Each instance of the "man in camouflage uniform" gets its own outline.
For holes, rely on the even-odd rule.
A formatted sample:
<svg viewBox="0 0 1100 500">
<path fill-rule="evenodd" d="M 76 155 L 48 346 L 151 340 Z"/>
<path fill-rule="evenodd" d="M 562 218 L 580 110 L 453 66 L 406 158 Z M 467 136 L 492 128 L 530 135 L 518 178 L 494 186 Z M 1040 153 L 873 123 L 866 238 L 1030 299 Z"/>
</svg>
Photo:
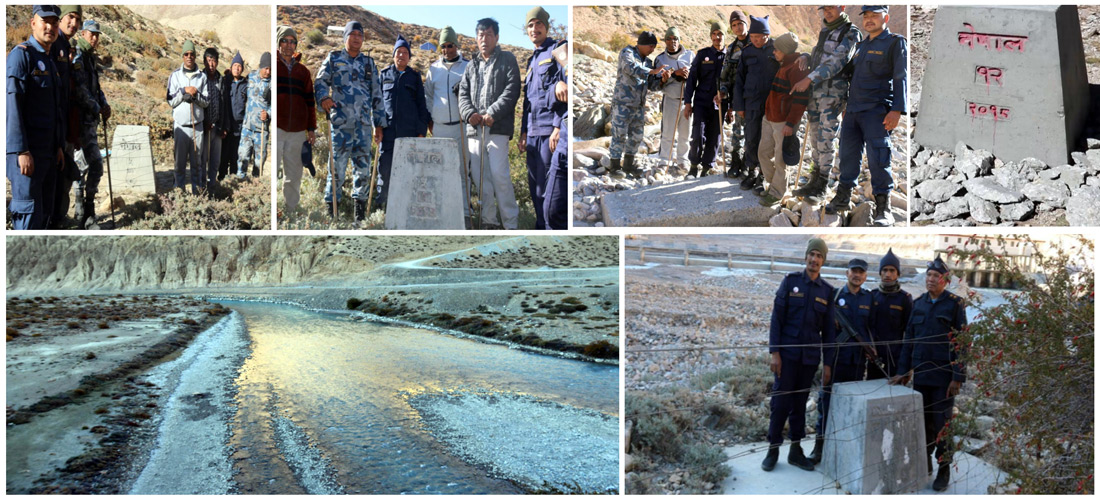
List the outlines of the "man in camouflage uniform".
<svg viewBox="0 0 1100 500">
<path fill-rule="evenodd" d="M 749 19 L 742 11 L 736 10 L 729 15 L 729 32 L 734 35 L 733 40 L 725 47 L 723 65 L 719 80 L 719 100 L 728 102 L 732 97 L 736 79 L 737 66 L 740 61 L 741 50 L 751 43 L 748 35 Z M 741 147 L 744 137 L 743 120 L 736 120 L 732 105 L 726 111 L 725 122 L 732 122 L 731 137 L 729 143 L 731 150 L 726 176 L 730 178 L 735 178 L 740 176 L 744 167 L 744 163 L 741 154 Z"/>
<path fill-rule="evenodd" d="M 247 164 L 252 163 L 252 176 L 259 176 L 259 166 L 263 163 L 270 140 L 269 126 L 270 122 L 270 94 L 271 54 L 266 52 L 262 54 L 259 69 L 251 72 L 248 77 L 248 97 L 238 153 L 238 174 L 241 179 L 247 178 L 248 173 Z"/>
<path fill-rule="evenodd" d="M 73 69 L 75 105 L 80 109 L 80 148 L 75 153 L 75 160 L 78 170 L 74 191 L 78 228 L 91 229 L 99 229 L 94 212 L 94 202 L 103 173 L 103 162 L 98 141 L 98 132 L 101 114 L 105 120 L 109 118 L 111 109 L 100 86 L 98 67 L 98 58 L 95 52 L 99 42 L 100 30 L 99 23 L 93 20 L 86 20 L 83 25 L 80 35 L 76 39 L 76 52 L 72 63 Z"/>
<path fill-rule="evenodd" d="M 811 55 L 811 73 L 803 80 L 795 84 L 794 90 L 801 92 L 812 86 L 811 98 L 807 109 L 808 127 L 807 134 L 812 145 L 810 178 L 803 187 L 792 192 L 794 196 L 803 197 L 815 204 L 820 203 L 825 193 L 827 181 L 835 182 L 840 172 L 835 168 L 836 148 L 834 144 L 847 101 L 851 72 L 844 70 L 855 54 L 856 47 L 862 39 L 862 34 L 852 23 L 842 6 L 821 6 L 824 25 L 819 34 L 818 42 Z"/>
<path fill-rule="evenodd" d="M 373 127 L 373 141 L 381 143 L 383 129 L 387 124 L 380 86 L 379 72 L 373 59 L 361 52 L 365 34 L 362 24 L 357 21 L 348 21 L 344 31 L 344 49 L 330 52 L 322 63 L 315 79 L 315 97 L 330 119 L 333 166 L 330 170 L 324 196 L 329 214 L 333 213 L 333 203 L 338 205 L 348 159 L 352 161 L 354 170 L 352 198 L 364 208 L 369 196 L 371 153 L 370 140 L 364 133 Z"/>
<path fill-rule="evenodd" d="M 663 66 L 654 68 L 648 57 L 655 50 L 657 43 L 657 36 L 652 31 L 643 31 L 638 37 L 636 46 L 628 46 L 620 51 L 617 78 L 612 97 L 611 118 L 610 170 L 613 175 L 622 176 L 622 171 L 637 177 L 642 173 L 633 167 L 635 154 L 642 140 L 645 122 L 645 99 L 648 90 L 657 90 L 663 74 L 667 74 Z"/>
</svg>

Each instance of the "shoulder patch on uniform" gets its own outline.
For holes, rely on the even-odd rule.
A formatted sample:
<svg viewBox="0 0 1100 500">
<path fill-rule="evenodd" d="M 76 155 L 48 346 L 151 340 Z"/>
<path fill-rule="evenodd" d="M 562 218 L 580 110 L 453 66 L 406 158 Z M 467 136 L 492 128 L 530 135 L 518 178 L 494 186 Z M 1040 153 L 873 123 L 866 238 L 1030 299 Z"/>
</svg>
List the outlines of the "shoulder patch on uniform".
<svg viewBox="0 0 1100 500">
<path fill-rule="evenodd" d="M 541 61 L 540 61 L 538 65 L 541 66 L 541 65 L 545 65 L 553 63 L 555 61 L 552 59 L 545 59 Z"/>
</svg>

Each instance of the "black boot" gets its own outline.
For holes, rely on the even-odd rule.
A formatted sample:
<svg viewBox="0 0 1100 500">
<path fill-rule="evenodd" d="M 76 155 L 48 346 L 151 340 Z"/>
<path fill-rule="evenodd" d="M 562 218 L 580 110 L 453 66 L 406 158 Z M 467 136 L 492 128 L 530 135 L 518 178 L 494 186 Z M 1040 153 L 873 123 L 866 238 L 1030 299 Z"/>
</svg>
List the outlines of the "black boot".
<svg viewBox="0 0 1100 500">
<path fill-rule="evenodd" d="M 815 439 L 815 443 L 809 459 L 815 465 L 820 463 L 822 459 L 823 448 L 824 438 L 821 434 L 818 434 Z"/>
<path fill-rule="evenodd" d="M 687 176 L 689 176 L 697 178 L 699 177 L 699 165 L 697 164 L 692 164 L 688 173 Z"/>
<path fill-rule="evenodd" d="M 632 176 L 636 178 L 641 178 L 643 174 L 640 169 L 635 168 L 634 164 L 635 160 L 635 155 L 627 154 L 624 157 L 622 167 L 625 173 Z"/>
<path fill-rule="evenodd" d="M 797 197 L 804 197 L 813 189 L 822 177 L 816 168 L 810 171 L 810 177 L 806 183 L 801 187 L 792 191 L 792 196 Z"/>
<path fill-rule="evenodd" d="M 610 165 L 608 170 L 609 174 L 615 177 L 624 177 L 624 174 L 622 172 L 621 160 L 618 158 L 614 158 L 610 160 Z"/>
<path fill-rule="evenodd" d="M 875 206 L 872 218 L 873 218 L 873 224 L 878 227 L 888 227 L 893 225 L 894 219 L 892 214 L 889 209 L 889 196 L 886 194 L 874 194 Z"/>
<path fill-rule="evenodd" d="M 836 194 L 830 201 L 826 207 L 826 214 L 835 214 L 839 211 L 844 211 L 848 210 L 851 199 L 851 189 L 846 187 L 838 186 Z"/>
<path fill-rule="evenodd" d="M 745 172 L 744 176 L 739 186 L 744 190 L 750 190 L 754 188 L 757 184 L 756 179 L 757 176 L 756 169 L 752 167 L 748 167 Z M 762 177 L 761 182 L 762 184 Z"/>
<path fill-rule="evenodd" d="M 828 181 L 825 175 L 818 175 L 814 184 L 808 184 L 803 188 L 805 193 L 801 195 L 804 201 L 813 205 L 816 205 L 822 202 L 826 193 L 827 185 Z"/>
<path fill-rule="evenodd" d="M 799 443 L 797 442 L 792 442 L 788 456 L 788 463 L 804 470 L 809 471 L 814 471 L 814 464 L 808 459 L 804 455 Z"/>
<path fill-rule="evenodd" d="M 951 463 L 942 463 L 940 466 L 933 484 L 933 490 L 938 492 L 946 490 L 950 481 L 950 471 Z"/>
<path fill-rule="evenodd" d="M 366 200 L 355 200 L 354 218 L 354 222 L 357 224 L 361 223 L 365 220 L 366 214 Z"/>
<path fill-rule="evenodd" d="M 735 178 L 739 177 L 743 174 L 744 164 L 739 151 L 735 149 L 731 152 L 730 159 L 730 163 L 725 175 L 728 178 Z"/>
<path fill-rule="evenodd" d="M 78 219 L 80 226 L 86 230 L 99 230 L 101 227 L 97 224 L 97 220 L 94 209 L 94 202 L 85 202 L 83 205 L 83 211 L 84 215 L 82 219 Z"/>
<path fill-rule="evenodd" d="M 777 463 L 779 455 L 779 445 L 771 445 L 761 465 L 762 469 L 765 471 L 772 471 Z"/>
</svg>

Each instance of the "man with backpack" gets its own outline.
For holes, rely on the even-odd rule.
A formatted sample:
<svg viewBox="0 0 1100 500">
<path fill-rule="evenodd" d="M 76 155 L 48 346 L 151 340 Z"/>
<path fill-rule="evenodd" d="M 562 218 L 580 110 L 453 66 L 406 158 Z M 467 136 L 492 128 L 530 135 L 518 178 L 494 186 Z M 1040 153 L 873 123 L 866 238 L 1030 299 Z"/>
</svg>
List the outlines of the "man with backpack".
<svg viewBox="0 0 1100 500">
<path fill-rule="evenodd" d="M 794 91 L 801 92 L 812 87 L 807 113 L 808 124 L 807 137 L 811 147 L 812 165 L 808 182 L 791 194 L 805 198 L 815 205 L 821 202 L 826 191 L 827 182 L 831 180 L 835 182 L 840 173 L 834 169 L 836 150 L 834 145 L 840 126 L 840 117 L 844 112 L 848 97 L 852 67 L 851 63 L 862 35 L 858 28 L 854 27 L 843 6 L 821 6 L 824 25 L 819 33 L 818 41 L 810 56 L 810 75 L 795 84 Z"/>
<path fill-rule="evenodd" d="M 866 148 L 875 206 L 872 218 L 875 226 L 893 226 L 893 217 L 889 210 L 890 192 L 894 186 L 890 168 L 891 147 L 890 133 L 898 124 L 901 114 L 907 113 L 907 39 L 891 32 L 885 27 L 889 19 L 888 6 L 863 6 L 861 13 L 868 39 L 860 43 L 854 58 L 854 67 L 848 105 L 841 128 L 840 147 L 840 177 L 836 194 L 825 209 L 830 215 L 848 209 L 860 168 L 864 147 Z"/>
</svg>

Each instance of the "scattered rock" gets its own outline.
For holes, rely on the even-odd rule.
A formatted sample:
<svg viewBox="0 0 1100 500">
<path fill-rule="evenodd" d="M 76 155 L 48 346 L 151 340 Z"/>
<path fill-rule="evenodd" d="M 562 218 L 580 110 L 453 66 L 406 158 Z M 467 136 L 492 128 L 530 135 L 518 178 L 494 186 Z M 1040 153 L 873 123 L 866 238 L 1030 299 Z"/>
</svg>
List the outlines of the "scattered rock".
<svg viewBox="0 0 1100 500">
<path fill-rule="evenodd" d="M 994 180 L 988 177 L 967 180 L 964 185 L 967 191 L 984 200 L 999 203 L 1013 203 L 1018 202 L 1024 199 L 1024 195 L 1018 192 L 1012 190 L 998 183 Z"/>
<path fill-rule="evenodd" d="M 931 179 L 923 182 L 915 187 L 916 193 L 923 199 L 932 203 L 941 203 L 947 200 L 956 194 L 960 190 L 960 186 L 956 183 L 941 179 Z"/>
<path fill-rule="evenodd" d="M 1078 192 L 1077 195 L 1070 199 L 1066 206 L 1066 218 L 1070 225 L 1077 226 L 1100 226 L 1100 188 L 1090 186 L 1081 188 Z"/>
</svg>

